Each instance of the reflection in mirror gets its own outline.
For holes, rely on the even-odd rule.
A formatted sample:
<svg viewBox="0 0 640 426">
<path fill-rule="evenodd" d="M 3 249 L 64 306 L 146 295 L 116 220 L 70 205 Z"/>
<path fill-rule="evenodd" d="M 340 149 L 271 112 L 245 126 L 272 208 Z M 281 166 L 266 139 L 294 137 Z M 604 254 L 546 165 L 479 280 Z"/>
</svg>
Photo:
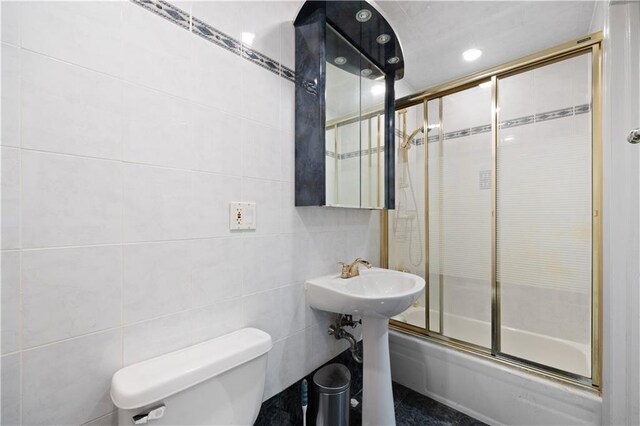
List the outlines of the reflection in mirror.
<svg viewBox="0 0 640 426">
<path fill-rule="evenodd" d="M 337 207 L 370 208 L 384 208 L 384 120 L 383 111 L 385 92 L 384 73 L 327 24 L 326 103 L 326 160 L 325 164 L 326 178 L 326 205 Z"/>
</svg>

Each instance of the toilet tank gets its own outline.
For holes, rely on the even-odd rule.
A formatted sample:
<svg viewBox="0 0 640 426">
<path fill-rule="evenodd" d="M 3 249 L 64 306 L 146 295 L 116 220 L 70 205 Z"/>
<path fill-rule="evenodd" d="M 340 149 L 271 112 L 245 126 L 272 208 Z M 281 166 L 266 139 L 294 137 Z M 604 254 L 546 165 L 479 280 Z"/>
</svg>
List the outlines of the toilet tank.
<svg viewBox="0 0 640 426">
<path fill-rule="evenodd" d="M 254 328 L 245 328 L 206 342 L 125 367 L 114 374 L 111 389 L 111 397 L 118 410 L 118 424 L 127 426 L 135 424 L 164 425 L 252 425 L 256 418 L 262 402 L 268 353 L 272 346 L 271 335 Z"/>
</svg>

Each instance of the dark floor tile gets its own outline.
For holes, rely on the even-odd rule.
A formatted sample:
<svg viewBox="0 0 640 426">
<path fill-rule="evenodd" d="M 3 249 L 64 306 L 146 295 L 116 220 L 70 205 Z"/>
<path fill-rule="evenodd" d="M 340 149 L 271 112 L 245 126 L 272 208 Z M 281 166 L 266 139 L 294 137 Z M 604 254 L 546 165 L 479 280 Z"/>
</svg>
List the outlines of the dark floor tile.
<svg viewBox="0 0 640 426">
<path fill-rule="evenodd" d="M 406 394 L 399 404 L 396 405 L 396 417 L 398 426 L 404 425 L 408 426 L 417 425 L 444 425 L 467 426 L 480 426 L 485 424 L 456 410 L 438 402 L 428 397 L 411 390 L 400 385 L 396 384 L 397 389 L 406 388 Z"/>
<path fill-rule="evenodd" d="M 406 387 L 392 382 L 397 426 L 484 426 L 483 423 Z M 302 414 L 300 404 L 301 385 L 299 381 L 263 403 L 255 424 L 257 426 L 297 426 L 302 424 Z M 362 422 L 362 365 L 355 362 L 348 350 L 327 363 L 340 362 L 348 367 L 352 376 L 351 397 L 356 399 L 360 402 L 357 407 L 350 408 L 350 426 L 360 426 Z M 313 394 L 314 388 L 312 382 L 313 372 L 306 377 L 309 384 L 309 410 L 307 414 L 308 424 L 314 424 L 311 418 L 314 400 Z M 362 351 L 361 342 L 359 350 Z"/>
<path fill-rule="evenodd" d="M 410 389 L 395 382 L 392 382 L 392 388 L 394 400 L 394 405 L 397 406 L 408 394 L 411 390 Z"/>
</svg>

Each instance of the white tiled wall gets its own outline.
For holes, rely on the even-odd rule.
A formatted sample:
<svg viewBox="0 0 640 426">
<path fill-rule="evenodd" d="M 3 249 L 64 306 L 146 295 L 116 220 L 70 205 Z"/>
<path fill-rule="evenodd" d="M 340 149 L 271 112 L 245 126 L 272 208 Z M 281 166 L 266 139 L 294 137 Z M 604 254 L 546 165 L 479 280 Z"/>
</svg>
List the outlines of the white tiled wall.
<svg viewBox="0 0 640 426">
<path fill-rule="evenodd" d="M 377 212 L 293 207 L 294 116 L 293 83 L 247 61 L 130 2 L 2 2 L 2 424 L 105 424 L 114 408 L 109 399 L 110 377 L 121 367 L 247 326 L 261 327 L 272 335 L 275 343 L 270 354 L 265 398 L 272 396 L 345 348 L 325 333 L 330 317 L 305 307 L 303 279 L 336 270 L 336 262 L 362 256 L 378 262 L 379 218 Z M 254 32 L 256 49 L 293 68 L 293 20 L 298 2 L 181 3 L 176 5 L 238 39 L 243 30 Z M 228 230 L 228 202 L 241 200 L 258 202 L 258 230 L 235 234 Z"/>
</svg>

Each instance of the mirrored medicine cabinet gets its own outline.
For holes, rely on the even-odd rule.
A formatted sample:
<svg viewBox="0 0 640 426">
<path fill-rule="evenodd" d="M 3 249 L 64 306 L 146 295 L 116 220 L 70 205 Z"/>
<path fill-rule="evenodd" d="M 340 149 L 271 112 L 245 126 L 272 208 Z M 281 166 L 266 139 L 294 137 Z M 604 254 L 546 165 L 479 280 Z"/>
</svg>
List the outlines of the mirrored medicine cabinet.
<svg viewBox="0 0 640 426">
<path fill-rule="evenodd" d="M 295 144 L 295 206 L 321 206 L 372 209 L 394 208 L 394 82 L 403 77 L 404 63 L 400 44 L 390 25 L 371 4 L 365 1 L 320 2 L 308 1 L 302 7 L 295 21 L 296 45 Z"/>
</svg>

